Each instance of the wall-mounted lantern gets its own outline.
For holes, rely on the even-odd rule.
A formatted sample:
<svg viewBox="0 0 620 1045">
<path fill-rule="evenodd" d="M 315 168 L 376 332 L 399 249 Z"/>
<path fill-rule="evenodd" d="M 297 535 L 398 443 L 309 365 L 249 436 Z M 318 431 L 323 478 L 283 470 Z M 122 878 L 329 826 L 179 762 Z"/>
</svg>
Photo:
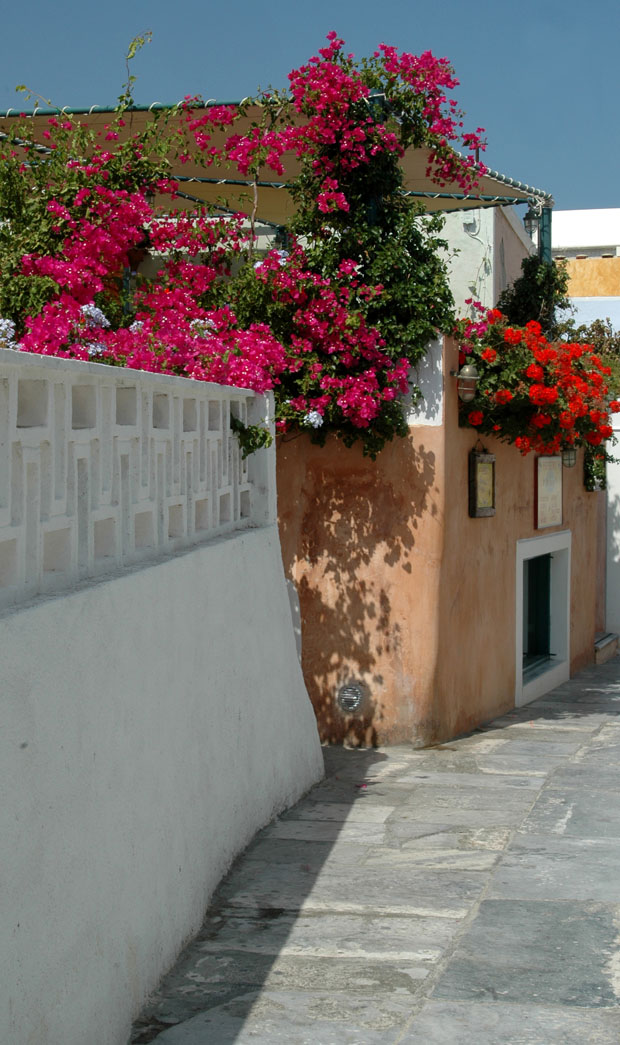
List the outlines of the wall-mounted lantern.
<svg viewBox="0 0 620 1045">
<path fill-rule="evenodd" d="M 475 397 L 477 384 L 480 378 L 480 376 L 474 364 L 468 363 L 463 366 L 458 372 L 451 372 L 457 379 L 457 392 L 462 402 L 467 403 L 472 401 Z"/>
<path fill-rule="evenodd" d="M 552 211 L 548 200 L 530 200 L 528 210 L 523 219 L 525 231 L 537 246 L 539 258 L 543 261 L 550 263 L 552 259 L 551 236 L 551 217 Z"/>
<path fill-rule="evenodd" d="M 562 451 L 561 457 L 563 466 L 567 468 L 572 468 L 576 464 L 577 454 L 577 450 L 574 448 L 570 448 Z"/>
<path fill-rule="evenodd" d="M 527 234 L 534 242 L 537 242 L 540 222 L 540 216 L 536 211 L 534 207 L 530 204 L 523 220 L 524 227 Z"/>
</svg>

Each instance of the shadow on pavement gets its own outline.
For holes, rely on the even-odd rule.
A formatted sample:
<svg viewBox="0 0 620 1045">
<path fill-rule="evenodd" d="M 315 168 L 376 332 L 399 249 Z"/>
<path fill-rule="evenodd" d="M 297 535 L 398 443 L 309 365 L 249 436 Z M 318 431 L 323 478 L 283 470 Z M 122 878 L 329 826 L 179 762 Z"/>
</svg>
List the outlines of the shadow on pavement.
<svg viewBox="0 0 620 1045">
<path fill-rule="evenodd" d="M 383 836 L 381 765 L 388 759 L 376 749 L 323 748 L 326 777 L 297 804 L 258 833 L 255 839 L 237 860 L 212 897 L 202 927 L 158 987 L 132 1028 L 131 1045 L 144 1045 L 156 1040 L 175 1042 L 211 1042 L 223 1045 L 235 1042 L 249 1013 L 254 1009 L 266 985 L 272 993 L 280 986 L 306 988 L 319 967 L 311 952 L 322 949 L 324 939 L 316 937 L 322 909 L 330 903 L 329 894 L 317 887 L 323 868 L 331 862 L 336 880 L 347 877 L 348 857 L 354 859 L 358 846 L 377 844 Z M 329 984 L 329 960 L 322 959 L 319 988 Z M 335 842 L 342 839 L 350 841 L 340 860 L 333 861 Z M 183 1024 L 202 1013 L 201 1027 L 185 1034 Z M 299 941 L 291 948 L 287 946 L 294 929 Z"/>
</svg>

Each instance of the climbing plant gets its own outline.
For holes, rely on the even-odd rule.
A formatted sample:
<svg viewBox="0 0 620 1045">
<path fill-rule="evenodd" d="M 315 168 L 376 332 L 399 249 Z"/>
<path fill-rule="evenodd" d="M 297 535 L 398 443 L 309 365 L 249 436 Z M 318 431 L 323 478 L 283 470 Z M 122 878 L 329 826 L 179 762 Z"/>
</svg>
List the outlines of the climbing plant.
<svg viewBox="0 0 620 1045">
<path fill-rule="evenodd" d="M 237 107 L 205 106 L 196 98 L 154 114 L 138 132 L 132 129 L 132 75 L 104 129 L 63 113 L 50 116 L 39 136 L 31 119 L 16 122 L 0 146 L 0 341 L 19 350 L 78 358 L 246 386 L 262 391 L 274 389 L 278 430 L 305 431 L 321 442 L 331 430 L 348 445 L 358 440 L 372 457 L 394 436 L 407 433 L 400 399 L 409 389 L 409 371 L 437 332 L 449 329 L 453 318 L 438 219 L 422 215 L 416 202 L 403 191 L 401 160 L 406 147 L 426 148 L 429 174 L 440 187 L 450 180 L 468 189 L 484 169 L 473 157 L 482 144 L 479 131 L 463 134 L 461 114 L 448 96 L 457 83 L 449 62 L 426 53 L 416 56 L 382 45 L 371 58 L 356 62 L 333 32 L 326 47 L 289 76 L 288 90 L 263 93 L 252 110 L 261 116 L 248 122 L 249 102 Z M 281 177 L 291 157 L 300 171 L 287 185 L 297 209 L 278 246 L 257 256 L 255 235 L 256 199 L 248 218 L 203 207 L 181 210 L 174 172 L 185 160 L 228 167 L 255 191 L 264 170 Z M 148 279 L 139 272 L 146 251 L 155 263 Z M 129 47 L 128 62 L 143 39 Z"/>
</svg>

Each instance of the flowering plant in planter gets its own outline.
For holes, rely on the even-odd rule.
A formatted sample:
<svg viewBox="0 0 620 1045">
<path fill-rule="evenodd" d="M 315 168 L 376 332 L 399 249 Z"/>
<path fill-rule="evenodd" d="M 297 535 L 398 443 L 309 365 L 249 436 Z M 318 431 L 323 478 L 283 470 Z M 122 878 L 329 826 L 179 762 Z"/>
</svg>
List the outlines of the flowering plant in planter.
<svg viewBox="0 0 620 1045">
<path fill-rule="evenodd" d="M 469 302 L 475 317 L 460 320 L 455 327 L 455 335 L 459 343 L 461 363 L 474 363 L 479 376 L 473 401 L 461 406 L 461 421 L 481 433 L 492 435 L 517 447 L 521 453 L 557 454 L 564 450 L 582 447 L 586 450 L 587 469 L 597 472 L 596 462 L 611 460 L 605 444 L 614 437 L 609 413 L 620 411 L 620 401 L 610 400 L 608 380 L 611 371 L 596 354 L 592 345 L 566 342 L 549 342 L 542 333 L 540 324 L 536 321 L 527 322 L 524 327 L 512 326 L 498 309 L 487 310 L 477 302 Z"/>
</svg>

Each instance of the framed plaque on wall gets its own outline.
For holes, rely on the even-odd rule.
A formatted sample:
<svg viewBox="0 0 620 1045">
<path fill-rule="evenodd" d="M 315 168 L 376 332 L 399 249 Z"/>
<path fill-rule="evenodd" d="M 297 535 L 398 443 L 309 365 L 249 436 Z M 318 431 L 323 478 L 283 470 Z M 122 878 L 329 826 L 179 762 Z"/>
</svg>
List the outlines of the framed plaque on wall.
<svg viewBox="0 0 620 1045">
<path fill-rule="evenodd" d="M 495 515 L 495 455 L 488 453 L 483 449 L 474 448 L 469 455 L 469 517 L 486 517 Z"/>
<path fill-rule="evenodd" d="M 562 524 L 562 456 L 539 456 L 535 462 L 535 519 L 534 524 L 537 529 L 545 528 Z"/>
</svg>

